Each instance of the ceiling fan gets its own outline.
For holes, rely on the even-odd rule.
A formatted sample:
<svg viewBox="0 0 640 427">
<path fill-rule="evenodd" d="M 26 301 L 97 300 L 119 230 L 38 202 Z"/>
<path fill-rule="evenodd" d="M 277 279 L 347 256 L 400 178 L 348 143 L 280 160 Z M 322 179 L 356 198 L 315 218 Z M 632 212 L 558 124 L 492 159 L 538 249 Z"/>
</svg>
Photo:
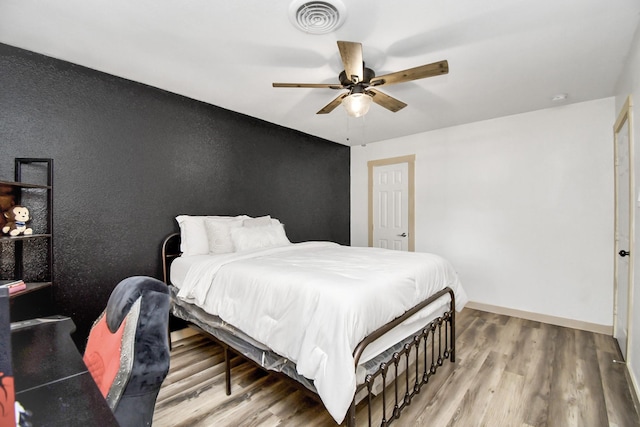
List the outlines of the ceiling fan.
<svg viewBox="0 0 640 427">
<path fill-rule="evenodd" d="M 350 116 L 359 117 L 367 113 L 372 101 L 381 106 L 395 113 L 408 105 L 407 104 L 380 91 L 377 87 L 431 77 L 448 73 L 448 62 L 445 60 L 379 76 L 376 76 L 373 70 L 365 67 L 363 60 L 362 43 L 343 41 L 337 41 L 338 46 L 344 69 L 339 75 L 339 84 L 287 83 L 273 83 L 273 87 L 300 88 L 316 88 L 345 89 L 349 91 L 341 94 L 316 113 L 325 114 L 332 112 L 342 102 Z"/>
</svg>

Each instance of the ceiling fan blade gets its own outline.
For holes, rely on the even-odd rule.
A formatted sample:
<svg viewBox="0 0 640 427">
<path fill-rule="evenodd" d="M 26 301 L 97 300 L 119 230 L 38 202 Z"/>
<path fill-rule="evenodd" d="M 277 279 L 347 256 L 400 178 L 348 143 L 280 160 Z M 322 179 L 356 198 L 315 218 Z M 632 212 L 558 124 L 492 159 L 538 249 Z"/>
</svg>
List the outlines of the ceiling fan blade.
<svg viewBox="0 0 640 427">
<path fill-rule="evenodd" d="M 322 88 L 339 89 L 343 89 L 343 86 L 339 84 L 323 84 L 301 83 L 272 83 L 273 87 L 292 88 Z"/>
<path fill-rule="evenodd" d="M 404 70 L 372 78 L 370 84 L 374 86 L 388 85 L 410 81 L 445 74 L 447 74 L 449 70 L 447 60 L 437 62 Z"/>
<path fill-rule="evenodd" d="M 364 72 L 363 67 L 363 56 L 361 43 L 344 41 L 337 41 L 338 46 L 347 78 L 353 83 L 357 83 L 362 81 Z"/>
<path fill-rule="evenodd" d="M 370 88 L 365 92 L 372 96 L 373 101 L 377 104 L 393 112 L 397 112 L 407 106 L 407 104 L 382 92 L 372 88 Z"/>
<path fill-rule="evenodd" d="M 337 106 L 341 104 L 342 100 L 347 96 L 350 94 L 348 92 L 340 95 L 334 99 L 328 104 L 321 109 L 315 114 L 327 114 L 333 111 Z"/>
</svg>

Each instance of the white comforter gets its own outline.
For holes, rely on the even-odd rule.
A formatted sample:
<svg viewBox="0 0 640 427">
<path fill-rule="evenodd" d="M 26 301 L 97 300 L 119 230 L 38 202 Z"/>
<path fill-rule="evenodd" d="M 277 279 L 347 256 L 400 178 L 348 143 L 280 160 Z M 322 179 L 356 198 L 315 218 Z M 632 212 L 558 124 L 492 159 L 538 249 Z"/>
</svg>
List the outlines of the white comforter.
<svg viewBox="0 0 640 427">
<path fill-rule="evenodd" d="M 451 265 L 439 256 L 425 253 L 412 253 L 373 248 L 348 247 L 326 242 L 307 242 L 274 248 L 220 255 L 193 265 L 187 274 L 178 296 L 221 318 L 296 363 L 298 373 L 312 380 L 326 408 L 338 423 L 342 422 L 355 393 L 356 381 L 352 352 L 360 341 L 370 333 L 444 287 L 450 286 L 456 294 L 456 309 L 461 310 L 468 300 Z"/>
</svg>

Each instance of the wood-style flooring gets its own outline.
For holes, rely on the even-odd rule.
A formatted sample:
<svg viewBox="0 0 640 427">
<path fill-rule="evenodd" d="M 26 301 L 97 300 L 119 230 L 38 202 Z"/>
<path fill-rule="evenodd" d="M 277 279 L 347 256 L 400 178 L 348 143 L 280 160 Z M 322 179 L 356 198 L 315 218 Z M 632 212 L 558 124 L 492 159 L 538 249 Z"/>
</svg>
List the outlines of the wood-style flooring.
<svg viewBox="0 0 640 427">
<path fill-rule="evenodd" d="M 640 422 L 625 373 L 618 347 L 612 337 L 464 308 L 457 316 L 456 364 L 446 362 L 406 409 L 394 426 L 471 427 L 480 426 L 505 427 L 615 427 L 640 426 Z M 264 373 L 260 369 L 236 356 L 232 362 L 232 395 L 226 397 L 222 348 L 200 334 L 174 342 L 171 358 L 171 368 L 158 396 L 153 423 L 154 427 L 202 426 L 337 426 L 321 404 L 286 381 Z M 358 413 L 358 422 L 364 414 Z"/>
</svg>

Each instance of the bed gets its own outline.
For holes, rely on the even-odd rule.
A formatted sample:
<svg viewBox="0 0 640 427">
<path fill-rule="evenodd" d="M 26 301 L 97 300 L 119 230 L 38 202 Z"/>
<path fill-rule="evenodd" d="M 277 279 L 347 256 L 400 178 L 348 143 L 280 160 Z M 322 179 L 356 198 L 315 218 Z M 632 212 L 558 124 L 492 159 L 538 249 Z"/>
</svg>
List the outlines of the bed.
<svg viewBox="0 0 640 427">
<path fill-rule="evenodd" d="M 403 409 L 420 389 L 446 360 L 455 361 L 455 313 L 465 305 L 467 297 L 452 266 L 444 259 L 434 254 L 401 252 L 383 249 L 350 247 L 328 242 L 290 243 L 279 220 L 267 216 L 256 218 L 245 216 L 176 216 L 181 231 L 165 238 L 162 247 L 164 278 L 172 294 L 172 314 L 193 324 L 223 346 L 227 363 L 227 394 L 231 394 L 229 351 L 233 351 L 268 371 L 293 379 L 297 384 L 317 395 L 336 422 L 355 426 L 356 405 L 367 405 L 369 424 L 387 425 L 399 417 Z M 381 410 L 372 410 L 372 402 L 380 394 L 383 402 Z"/>
</svg>

